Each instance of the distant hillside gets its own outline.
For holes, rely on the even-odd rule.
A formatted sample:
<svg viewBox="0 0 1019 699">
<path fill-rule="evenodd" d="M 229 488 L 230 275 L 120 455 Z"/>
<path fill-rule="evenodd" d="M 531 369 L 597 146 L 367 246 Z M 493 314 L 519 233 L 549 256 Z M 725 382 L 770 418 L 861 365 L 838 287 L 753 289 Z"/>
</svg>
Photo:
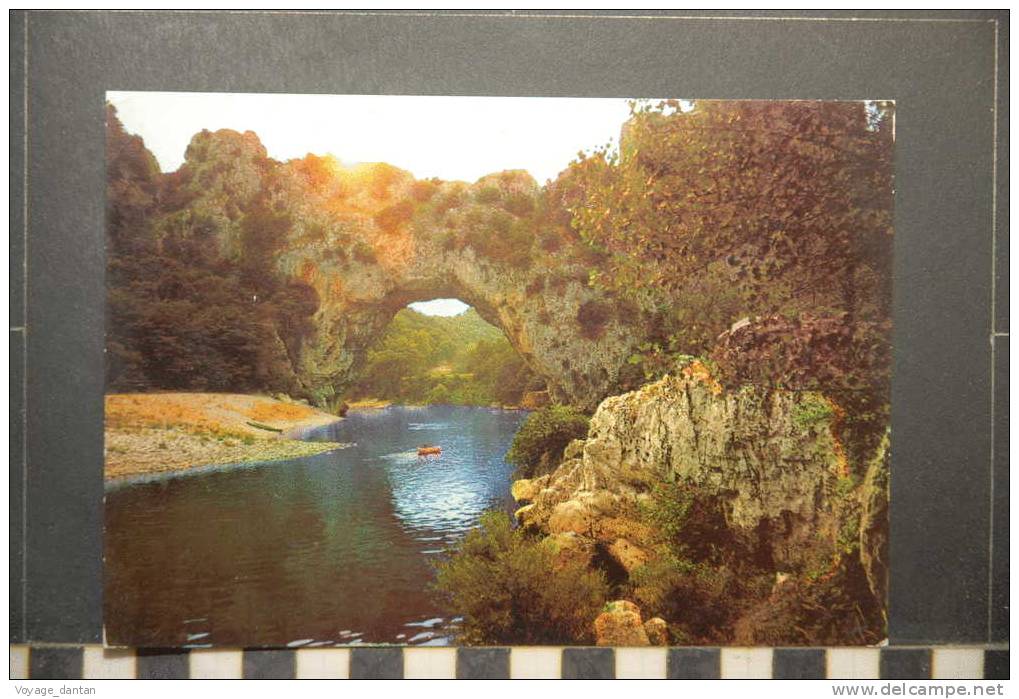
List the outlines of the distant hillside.
<svg viewBox="0 0 1019 699">
<path fill-rule="evenodd" d="M 544 385 L 528 368 L 500 331 L 486 322 L 473 308 L 452 317 L 430 316 L 405 308 L 396 315 L 381 342 L 369 352 L 365 369 L 349 395 L 353 399 L 376 398 L 402 403 L 444 403 L 473 405 L 518 404 L 524 390 L 543 389 Z"/>
</svg>

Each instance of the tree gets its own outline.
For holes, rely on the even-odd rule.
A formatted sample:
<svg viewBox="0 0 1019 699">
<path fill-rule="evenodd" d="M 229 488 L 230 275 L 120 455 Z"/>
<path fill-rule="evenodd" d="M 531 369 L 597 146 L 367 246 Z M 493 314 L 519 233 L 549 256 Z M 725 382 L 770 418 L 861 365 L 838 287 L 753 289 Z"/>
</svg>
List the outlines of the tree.
<svg viewBox="0 0 1019 699">
<path fill-rule="evenodd" d="M 106 145 L 107 187 L 106 195 L 107 215 L 107 238 L 110 248 L 109 252 L 114 255 L 131 254 L 151 249 L 152 243 L 149 233 L 151 217 L 157 206 L 160 186 L 160 170 L 155 158 L 146 148 L 142 139 L 138 136 L 127 133 L 117 115 L 116 108 L 107 103 L 106 112 L 107 138 Z"/>
<path fill-rule="evenodd" d="M 228 131 L 202 132 L 193 139 L 184 165 L 177 172 L 164 175 L 140 138 L 126 132 L 110 105 L 107 114 L 107 213 L 108 247 L 107 382 L 114 390 L 178 389 L 294 391 L 293 368 L 299 364 L 303 341 L 313 330 L 311 319 L 318 307 L 318 295 L 311 286 L 278 270 L 277 257 L 291 231 L 293 202 L 288 199 L 285 184 L 254 134 Z"/>
<path fill-rule="evenodd" d="M 629 360 L 647 379 L 674 369 L 676 359 L 689 354 L 716 356 L 725 382 L 751 381 L 771 386 L 805 386 L 840 394 L 843 403 L 881 421 L 886 413 L 890 322 L 893 182 L 893 120 L 890 104 L 855 102 L 708 101 L 691 104 L 634 102 L 616 153 L 606 147 L 578 157 L 554 189 L 572 216 L 571 223 L 588 247 L 606 256 L 592 275 L 593 283 L 639 302 L 656 330 Z M 742 317 L 752 321 L 737 337 L 724 333 Z"/>
<path fill-rule="evenodd" d="M 559 464 L 565 449 L 572 440 L 587 438 L 590 418 L 572 407 L 560 405 L 551 405 L 530 414 L 515 435 L 506 457 L 507 461 L 515 466 L 519 477 L 531 478 L 550 472 Z"/>
<path fill-rule="evenodd" d="M 572 166 L 570 176 L 584 194 L 572 208 L 573 224 L 590 245 L 605 249 L 611 256 L 595 279 L 602 285 L 626 291 L 657 288 L 673 293 L 709 272 L 739 290 L 747 307 L 760 312 L 779 312 L 817 299 L 851 315 L 889 316 L 892 227 L 892 122 L 889 105 L 854 102 L 698 102 L 687 111 L 677 102 L 633 103 L 631 117 L 625 126 L 618 154 L 604 148 L 582 156 Z"/>
</svg>

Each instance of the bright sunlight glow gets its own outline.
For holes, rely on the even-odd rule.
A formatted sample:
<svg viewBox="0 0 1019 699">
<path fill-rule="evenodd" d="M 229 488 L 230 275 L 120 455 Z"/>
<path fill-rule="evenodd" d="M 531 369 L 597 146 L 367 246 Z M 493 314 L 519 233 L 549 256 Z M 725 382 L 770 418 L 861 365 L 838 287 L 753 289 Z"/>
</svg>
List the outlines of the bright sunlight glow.
<svg viewBox="0 0 1019 699">
<path fill-rule="evenodd" d="M 580 151 L 618 141 L 620 129 L 629 114 L 627 99 L 585 98 L 303 95 L 158 92 L 109 92 L 106 97 L 115 107 L 127 131 L 140 135 L 165 172 L 174 171 L 182 164 L 186 148 L 193 135 L 202 130 L 230 129 L 255 132 L 267 149 L 269 156 L 278 160 L 332 154 L 345 164 L 383 161 L 409 171 L 418 179 L 433 177 L 472 182 L 487 174 L 509 169 L 527 169 L 540 184 L 557 176 Z"/>
</svg>

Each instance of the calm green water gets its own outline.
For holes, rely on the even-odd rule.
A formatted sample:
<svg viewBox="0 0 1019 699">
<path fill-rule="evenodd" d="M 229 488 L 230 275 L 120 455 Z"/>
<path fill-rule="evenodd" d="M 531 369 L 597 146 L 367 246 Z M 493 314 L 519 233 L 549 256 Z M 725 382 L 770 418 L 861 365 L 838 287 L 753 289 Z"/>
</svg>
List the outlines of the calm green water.
<svg viewBox="0 0 1019 699">
<path fill-rule="evenodd" d="M 489 509 L 511 509 L 509 489 L 512 469 L 503 457 L 525 413 L 481 408 L 431 406 L 352 412 L 344 422 L 309 432 L 305 438 L 356 443 L 353 447 L 320 455 L 264 465 L 228 467 L 215 471 L 111 487 L 106 494 L 106 629 L 108 642 L 140 646 L 271 645 L 300 647 L 364 643 L 444 644 L 456 618 L 444 618 L 429 590 L 433 562 Z M 424 442 L 444 446 L 440 457 L 417 457 L 415 448 Z"/>
</svg>

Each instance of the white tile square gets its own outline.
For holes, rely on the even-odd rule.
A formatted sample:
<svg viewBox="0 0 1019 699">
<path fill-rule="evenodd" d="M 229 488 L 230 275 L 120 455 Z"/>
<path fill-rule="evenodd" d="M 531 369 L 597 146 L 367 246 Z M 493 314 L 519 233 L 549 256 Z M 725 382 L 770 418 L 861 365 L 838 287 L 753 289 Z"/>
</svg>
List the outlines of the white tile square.
<svg viewBox="0 0 1019 699">
<path fill-rule="evenodd" d="M 615 670 L 617 679 L 666 679 L 666 648 L 653 647 L 651 648 L 615 648 Z"/>
<path fill-rule="evenodd" d="M 983 649 L 969 648 L 934 648 L 932 654 L 932 679 L 965 679 L 974 680 L 983 679 L 983 673 L 984 653 Z"/>
<path fill-rule="evenodd" d="M 721 653 L 721 679 L 770 679 L 772 675 L 772 648 L 722 648 Z"/>
<path fill-rule="evenodd" d="M 28 646 L 20 645 L 12 645 L 10 648 L 10 662 L 9 677 L 13 680 L 21 680 L 28 679 L 29 667 L 29 650 Z"/>
<path fill-rule="evenodd" d="M 406 647 L 404 651 L 404 679 L 456 679 L 456 648 L 418 648 Z"/>
<path fill-rule="evenodd" d="M 514 679 L 560 679 L 562 648 L 528 647 L 513 647 L 510 654 L 510 676 Z"/>
<path fill-rule="evenodd" d="M 136 655 L 134 649 L 107 649 L 101 646 L 85 646 L 83 650 L 83 662 L 82 673 L 83 679 L 132 679 L 136 677 Z"/>
<path fill-rule="evenodd" d="M 331 648 L 298 649 L 295 654 L 295 675 L 297 679 L 347 679 L 349 675 L 349 663 L 350 653 L 349 649 Z"/>
<path fill-rule="evenodd" d="M 189 675 L 191 679 L 241 679 L 243 675 L 243 650 L 198 649 L 189 653 L 190 670 Z"/>
<path fill-rule="evenodd" d="M 880 679 L 880 650 L 876 648 L 830 648 L 827 652 L 827 679 Z"/>
</svg>

